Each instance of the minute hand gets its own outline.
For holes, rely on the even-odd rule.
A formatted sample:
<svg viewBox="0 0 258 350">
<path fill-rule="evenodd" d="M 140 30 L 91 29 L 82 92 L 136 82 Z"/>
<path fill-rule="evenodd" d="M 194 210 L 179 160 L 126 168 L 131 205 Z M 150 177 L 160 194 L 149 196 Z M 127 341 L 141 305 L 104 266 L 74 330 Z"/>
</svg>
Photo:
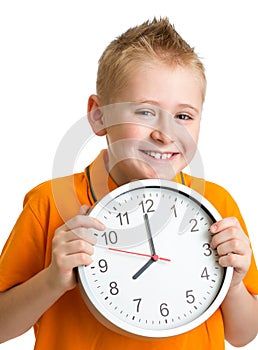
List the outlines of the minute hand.
<svg viewBox="0 0 258 350">
<path fill-rule="evenodd" d="M 144 214 L 144 220 L 146 228 L 148 238 L 149 246 L 150 244 L 151 257 L 147 262 L 146 264 L 141 267 L 139 271 L 134 274 L 132 278 L 135 279 L 136 279 L 148 268 L 155 262 L 158 260 L 158 256 L 156 254 L 154 245 L 151 231 L 149 222 L 148 215 L 146 214 Z"/>
<path fill-rule="evenodd" d="M 144 214 L 144 220 L 146 228 L 148 239 L 150 247 L 151 255 L 154 256 L 156 255 L 156 253 L 154 245 L 151 231 L 148 216 L 147 214 Z"/>
</svg>

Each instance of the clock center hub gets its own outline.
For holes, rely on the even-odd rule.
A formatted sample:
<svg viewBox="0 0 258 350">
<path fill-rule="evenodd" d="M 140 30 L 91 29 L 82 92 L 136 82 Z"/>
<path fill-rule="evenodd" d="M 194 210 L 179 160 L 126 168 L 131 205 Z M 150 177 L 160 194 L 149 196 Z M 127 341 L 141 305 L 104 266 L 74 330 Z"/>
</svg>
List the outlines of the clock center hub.
<svg viewBox="0 0 258 350">
<path fill-rule="evenodd" d="M 159 259 L 158 255 L 154 254 L 156 255 L 151 256 L 152 260 L 157 261 Z"/>
</svg>

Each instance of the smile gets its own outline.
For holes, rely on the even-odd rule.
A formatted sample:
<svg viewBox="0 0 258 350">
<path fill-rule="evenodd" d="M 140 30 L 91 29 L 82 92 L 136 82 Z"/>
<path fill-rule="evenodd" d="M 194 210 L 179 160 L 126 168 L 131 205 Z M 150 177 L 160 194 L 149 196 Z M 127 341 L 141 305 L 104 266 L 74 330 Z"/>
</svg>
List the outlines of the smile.
<svg viewBox="0 0 258 350">
<path fill-rule="evenodd" d="M 174 156 L 178 154 L 179 153 L 165 152 L 165 153 L 150 151 L 146 151 L 142 150 L 143 153 L 155 159 L 162 160 L 168 160 L 172 158 Z"/>
</svg>

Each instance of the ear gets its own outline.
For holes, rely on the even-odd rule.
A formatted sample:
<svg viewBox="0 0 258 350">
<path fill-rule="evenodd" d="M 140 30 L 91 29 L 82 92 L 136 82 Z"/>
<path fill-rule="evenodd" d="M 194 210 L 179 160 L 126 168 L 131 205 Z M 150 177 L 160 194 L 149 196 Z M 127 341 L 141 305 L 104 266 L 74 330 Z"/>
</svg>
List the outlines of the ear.
<svg viewBox="0 0 258 350">
<path fill-rule="evenodd" d="M 92 129 L 96 135 L 101 136 L 106 135 L 106 130 L 104 126 L 103 117 L 102 110 L 101 112 L 99 97 L 96 95 L 91 95 L 88 100 L 88 120 L 90 124 Z"/>
</svg>

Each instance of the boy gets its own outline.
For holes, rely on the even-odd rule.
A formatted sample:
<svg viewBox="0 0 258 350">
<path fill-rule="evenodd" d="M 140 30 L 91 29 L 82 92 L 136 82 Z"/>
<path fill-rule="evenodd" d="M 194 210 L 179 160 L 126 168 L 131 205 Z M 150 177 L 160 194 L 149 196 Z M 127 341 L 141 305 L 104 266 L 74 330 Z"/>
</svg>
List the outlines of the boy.
<svg viewBox="0 0 258 350">
<path fill-rule="evenodd" d="M 206 83 L 203 66 L 193 49 L 178 35 L 167 19 L 154 19 L 126 32 L 108 46 L 100 59 L 97 83 L 97 95 L 91 95 L 88 102 L 89 122 L 94 132 L 101 136 L 106 135 L 108 146 L 83 173 L 49 181 L 36 187 L 26 195 L 23 210 L 4 248 L 0 263 L 0 342 L 20 335 L 34 325 L 36 340 L 35 349 L 133 349 L 224 349 L 224 337 L 234 346 L 242 346 L 250 342 L 256 336 L 258 328 L 258 274 L 243 220 L 235 202 L 223 188 L 208 182 L 201 191 L 198 186 L 199 180 L 180 172 L 191 160 L 196 150 Z M 157 340 L 140 340 L 122 336 L 107 329 L 94 318 L 83 302 L 77 285 L 74 270 L 78 266 L 91 264 L 95 240 L 87 229 L 104 230 L 103 224 L 87 215 L 88 208 L 109 191 L 127 182 L 144 178 L 162 178 L 181 182 L 200 191 L 217 209 L 224 219 L 211 226 L 213 248 L 217 248 L 221 266 L 234 266 L 233 279 L 228 293 L 220 309 L 203 324 L 189 332 L 178 336 Z"/>
</svg>

